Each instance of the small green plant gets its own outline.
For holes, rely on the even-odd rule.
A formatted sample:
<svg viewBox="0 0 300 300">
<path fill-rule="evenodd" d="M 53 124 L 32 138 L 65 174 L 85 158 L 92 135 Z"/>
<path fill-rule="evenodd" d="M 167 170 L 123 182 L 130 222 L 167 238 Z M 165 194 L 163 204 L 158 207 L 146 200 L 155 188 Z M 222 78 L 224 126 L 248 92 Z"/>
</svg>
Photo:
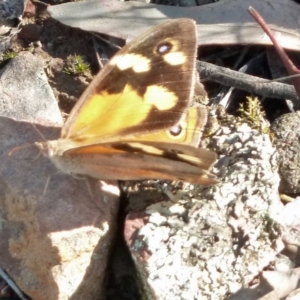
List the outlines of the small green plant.
<svg viewBox="0 0 300 300">
<path fill-rule="evenodd" d="M 240 106 L 238 110 L 241 115 L 242 115 L 243 119 L 259 130 L 263 133 L 269 133 L 269 125 L 265 118 L 265 114 L 261 107 L 260 102 L 257 97 L 254 98 L 250 97 L 246 97 L 246 105 L 240 104 Z"/>
<path fill-rule="evenodd" d="M 1 63 L 8 60 L 13 58 L 16 57 L 17 54 L 18 53 L 12 50 L 7 50 L 9 51 L 5 51 L 0 58 L 0 63 Z"/>
<path fill-rule="evenodd" d="M 18 53 L 12 50 L 8 50 L 10 51 L 6 51 L 3 55 L 3 59 L 6 60 L 11 59 L 15 57 L 16 57 L 17 54 Z"/>
<path fill-rule="evenodd" d="M 75 55 L 68 57 L 67 66 L 64 70 L 65 73 L 69 75 L 79 75 L 89 71 L 89 64 L 85 62 L 84 62 L 83 58 L 79 55 L 76 55 L 75 53 Z"/>
</svg>

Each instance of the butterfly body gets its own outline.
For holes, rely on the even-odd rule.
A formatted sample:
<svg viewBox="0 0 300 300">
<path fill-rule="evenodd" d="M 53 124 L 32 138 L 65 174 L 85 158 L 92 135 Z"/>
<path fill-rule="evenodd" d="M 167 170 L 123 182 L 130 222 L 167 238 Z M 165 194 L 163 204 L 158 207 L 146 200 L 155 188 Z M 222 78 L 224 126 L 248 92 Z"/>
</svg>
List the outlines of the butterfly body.
<svg viewBox="0 0 300 300">
<path fill-rule="evenodd" d="M 175 179 L 204 184 L 212 184 L 218 181 L 207 171 L 216 160 L 216 154 L 209 150 L 197 148 L 206 122 L 206 109 L 202 107 L 191 107 L 196 80 L 195 64 L 196 56 L 196 34 L 195 23 L 188 19 L 178 19 L 159 25 L 131 42 L 118 52 L 98 74 L 76 104 L 62 129 L 60 140 L 36 143 L 58 168 L 67 173 L 82 174 L 105 180 L 138 180 L 154 178 L 171 180 Z"/>
</svg>

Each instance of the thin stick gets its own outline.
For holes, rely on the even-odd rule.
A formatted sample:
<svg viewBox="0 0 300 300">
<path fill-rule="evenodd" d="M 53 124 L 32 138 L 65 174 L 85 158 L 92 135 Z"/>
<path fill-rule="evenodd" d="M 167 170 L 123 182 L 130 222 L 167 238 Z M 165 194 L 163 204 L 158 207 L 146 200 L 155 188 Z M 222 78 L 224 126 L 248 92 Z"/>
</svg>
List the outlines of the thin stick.
<svg viewBox="0 0 300 300">
<path fill-rule="evenodd" d="M 230 86 L 256 94 L 266 97 L 281 99 L 288 99 L 294 102 L 292 104 L 297 104 L 298 99 L 297 95 L 293 86 L 287 84 L 276 82 L 271 82 L 265 79 L 249 75 L 226 68 L 222 67 L 209 63 L 201 61 L 197 61 L 196 66 L 198 71 L 200 75 L 201 80 L 210 80 L 228 86 Z"/>
<path fill-rule="evenodd" d="M 18 287 L 10 278 L 2 268 L 0 266 L 0 275 L 6 282 L 14 292 L 18 295 L 20 299 L 24 300 L 28 300 L 23 294 L 21 290 Z"/>
<path fill-rule="evenodd" d="M 291 60 L 290 60 L 285 51 L 277 41 L 273 33 L 267 24 L 261 16 L 254 8 L 250 6 L 248 10 L 257 22 L 262 28 L 269 37 L 271 40 L 277 52 L 286 68 L 290 75 L 300 74 L 300 70 L 295 66 Z M 298 96 L 298 99 L 300 99 L 300 79 L 298 78 L 293 78 L 292 81 Z M 298 102 L 298 108 L 299 106 L 299 100 Z"/>
</svg>

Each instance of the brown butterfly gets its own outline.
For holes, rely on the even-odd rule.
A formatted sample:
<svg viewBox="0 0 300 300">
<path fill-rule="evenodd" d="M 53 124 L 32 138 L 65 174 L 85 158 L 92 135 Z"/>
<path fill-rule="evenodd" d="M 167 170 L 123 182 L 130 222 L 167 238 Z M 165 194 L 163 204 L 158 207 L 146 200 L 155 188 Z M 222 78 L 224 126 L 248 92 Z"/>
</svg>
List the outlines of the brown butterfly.
<svg viewBox="0 0 300 300">
<path fill-rule="evenodd" d="M 105 180 L 138 180 L 155 178 L 169 180 L 182 180 L 197 184 L 209 185 L 219 182 L 208 171 L 216 159 L 216 154 L 206 149 L 197 149 L 207 118 L 207 113 L 204 107 L 191 107 L 194 90 L 206 95 L 203 89 L 197 81 L 195 67 L 197 46 L 195 22 L 189 19 L 176 19 L 157 26 L 133 40 L 118 52 L 97 75 L 74 107 L 61 131 L 61 137 L 57 140 L 44 143 L 36 143 L 58 168 L 67 173 L 82 174 Z"/>
</svg>

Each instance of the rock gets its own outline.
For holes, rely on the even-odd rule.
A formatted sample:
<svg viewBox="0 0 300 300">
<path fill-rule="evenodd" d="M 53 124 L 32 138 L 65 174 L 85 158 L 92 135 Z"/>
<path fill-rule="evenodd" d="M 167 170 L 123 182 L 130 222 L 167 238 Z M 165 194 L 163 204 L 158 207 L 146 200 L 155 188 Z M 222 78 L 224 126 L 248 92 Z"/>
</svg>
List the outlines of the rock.
<svg viewBox="0 0 300 300">
<path fill-rule="evenodd" d="M 292 194 L 298 194 L 300 191 L 300 156 L 299 152 L 300 142 L 300 113 L 298 110 L 297 112 L 285 114 L 278 118 L 272 123 L 271 128 L 276 138 L 275 143 L 279 154 L 280 168 L 279 170 L 281 177 L 280 189 L 281 193 Z"/>
<path fill-rule="evenodd" d="M 36 14 L 36 8 L 34 4 L 33 4 L 31 0 L 28 0 L 26 3 L 26 5 L 24 11 L 24 17 L 30 18 L 35 16 Z"/>
<path fill-rule="evenodd" d="M 144 288 L 150 299 L 221 299 L 237 293 L 243 287 L 249 287 L 254 279 L 266 268 L 276 261 L 276 256 L 283 248 L 280 228 L 284 223 L 282 214 L 283 206 L 280 200 L 278 190 L 279 183 L 278 166 L 275 149 L 272 145 L 268 134 L 263 134 L 245 124 L 222 126 L 212 138 L 214 146 L 221 158 L 217 164 L 222 183 L 208 188 L 188 186 L 177 194 L 170 188 L 168 201 L 161 201 L 148 207 L 145 212 L 130 212 L 125 223 L 125 238 L 140 274 Z"/>
<path fill-rule="evenodd" d="M 0 257 L 1 265 L 20 288 L 24 292 L 34 300 L 81 299 L 104 299 L 104 276 L 115 232 L 116 220 L 119 203 L 119 191 L 115 183 L 105 183 L 97 180 L 85 178 L 79 179 L 59 172 L 49 160 L 41 155 L 33 143 L 42 139 L 57 139 L 60 129 L 52 124 L 61 123 L 61 116 L 41 65 L 30 53 L 24 53 L 7 65 L 2 75 L 2 94 L 5 100 L 1 105 L 1 115 L 13 117 L 19 121 L 4 117 L 0 118 L 1 141 L 0 146 Z M 38 125 L 38 122 L 51 125 L 49 127 Z"/>
<path fill-rule="evenodd" d="M 11 0 L 9 1 L 1 1 L 0 4 L 0 59 L 3 51 L 7 50 L 10 45 L 12 40 L 18 32 L 22 17 L 26 0 Z"/>
<path fill-rule="evenodd" d="M 20 37 L 18 38 L 24 39 L 28 42 L 37 41 L 40 39 L 40 35 L 42 28 L 42 27 L 36 24 L 27 24 L 23 26 L 22 27 L 22 28 L 18 35 Z"/>
<path fill-rule="evenodd" d="M 1 79 L 0 90 L 0 96 L 1 100 L 0 105 L 0 115 L 2 116 L 14 118 L 18 120 L 28 121 L 36 123 L 50 124 L 60 126 L 62 125 L 62 118 L 55 98 L 44 71 L 44 67 L 42 62 L 29 52 L 21 52 L 4 67 L 0 72 Z"/>
</svg>

